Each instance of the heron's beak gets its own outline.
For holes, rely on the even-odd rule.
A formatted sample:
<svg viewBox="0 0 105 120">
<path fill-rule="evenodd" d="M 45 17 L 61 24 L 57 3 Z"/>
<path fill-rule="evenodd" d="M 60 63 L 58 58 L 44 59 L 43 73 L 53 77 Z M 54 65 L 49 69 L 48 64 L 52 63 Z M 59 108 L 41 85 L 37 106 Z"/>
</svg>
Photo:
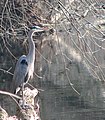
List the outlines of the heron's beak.
<svg viewBox="0 0 105 120">
<path fill-rule="evenodd" d="M 45 32 L 45 29 L 40 27 L 39 28 L 35 28 L 34 31 L 37 32 Z"/>
</svg>

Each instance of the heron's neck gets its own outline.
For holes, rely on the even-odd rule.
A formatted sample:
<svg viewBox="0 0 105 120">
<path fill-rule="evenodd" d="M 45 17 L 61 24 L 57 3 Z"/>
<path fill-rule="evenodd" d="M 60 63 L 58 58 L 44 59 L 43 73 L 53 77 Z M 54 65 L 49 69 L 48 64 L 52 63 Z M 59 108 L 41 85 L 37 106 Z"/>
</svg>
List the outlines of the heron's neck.
<svg viewBox="0 0 105 120">
<path fill-rule="evenodd" d="M 32 35 L 33 37 L 33 32 L 29 32 L 28 36 L 29 38 L 28 37 L 29 45 L 29 52 L 27 56 L 30 60 L 34 62 L 35 58 L 35 45 L 33 39 Z"/>
</svg>

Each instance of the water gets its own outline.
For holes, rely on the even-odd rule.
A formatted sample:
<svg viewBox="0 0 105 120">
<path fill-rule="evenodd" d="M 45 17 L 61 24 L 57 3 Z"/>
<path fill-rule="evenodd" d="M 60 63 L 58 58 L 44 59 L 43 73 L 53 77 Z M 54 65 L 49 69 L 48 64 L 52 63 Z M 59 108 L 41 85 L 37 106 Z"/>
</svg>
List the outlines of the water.
<svg viewBox="0 0 105 120">
<path fill-rule="evenodd" d="M 91 101 L 92 103 L 94 102 L 90 100 L 88 103 L 88 101 L 84 101 L 81 97 L 81 96 L 76 95 L 75 92 L 72 91 L 66 88 L 65 89 L 59 88 L 52 89 L 47 89 L 43 92 L 40 94 L 41 104 L 41 118 L 44 120 L 105 120 L 105 111 L 104 107 L 99 107 L 102 106 L 101 103 L 99 103 L 97 102 L 96 106 L 95 103 L 90 105 Z"/>
</svg>

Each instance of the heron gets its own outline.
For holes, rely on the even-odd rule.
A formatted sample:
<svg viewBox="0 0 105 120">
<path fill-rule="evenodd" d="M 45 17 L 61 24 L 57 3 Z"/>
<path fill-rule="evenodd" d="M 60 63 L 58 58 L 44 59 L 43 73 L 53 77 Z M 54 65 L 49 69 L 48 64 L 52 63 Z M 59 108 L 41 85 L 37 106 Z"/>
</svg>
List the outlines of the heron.
<svg viewBox="0 0 105 120">
<path fill-rule="evenodd" d="M 11 89 L 12 93 L 16 94 L 17 93 L 17 89 L 20 88 L 22 88 L 22 92 L 24 88 L 24 86 L 29 80 L 33 78 L 34 69 L 35 55 L 35 44 L 33 40 L 33 35 L 36 31 L 37 33 L 39 32 L 43 32 L 44 30 L 44 29 L 38 26 L 33 26 L 35 27 L 32 27 L 28 33 L 28 40 L 29 46 L 29 50 L 27 55 L 22 55 L 18 60 L 16 64 L 16 65 L 13 77 Z"/>
</svg>

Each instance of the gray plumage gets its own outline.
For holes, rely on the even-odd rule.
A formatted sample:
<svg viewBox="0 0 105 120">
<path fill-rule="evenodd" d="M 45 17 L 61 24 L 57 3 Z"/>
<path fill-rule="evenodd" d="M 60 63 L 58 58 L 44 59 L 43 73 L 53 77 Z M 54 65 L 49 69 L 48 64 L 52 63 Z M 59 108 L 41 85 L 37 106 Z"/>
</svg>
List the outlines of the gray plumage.
<svg viewBox="0 0 105 120">
<path fill-rule="evenodd" d="M 28 35 L 29 39 L 28 37 L 29 47 L 29 52 L 27 56 L 26 55 L 22 55 L 18 60 L 16 65 L 13 77 L 11 88 L 11 92 L 14 93 L 15 93 L 17 88 L 22 86 L 23 84 L 28 82 L 30 78 L 31 80 L 33 77 L 34 69 L 35 53 L 35 45 L 32 37 L 35 31 L 36 32 L 41 32 L 44 30 L 39 27 L 35 27 L 35 28 L 29 31 Z"/>
</svg>

